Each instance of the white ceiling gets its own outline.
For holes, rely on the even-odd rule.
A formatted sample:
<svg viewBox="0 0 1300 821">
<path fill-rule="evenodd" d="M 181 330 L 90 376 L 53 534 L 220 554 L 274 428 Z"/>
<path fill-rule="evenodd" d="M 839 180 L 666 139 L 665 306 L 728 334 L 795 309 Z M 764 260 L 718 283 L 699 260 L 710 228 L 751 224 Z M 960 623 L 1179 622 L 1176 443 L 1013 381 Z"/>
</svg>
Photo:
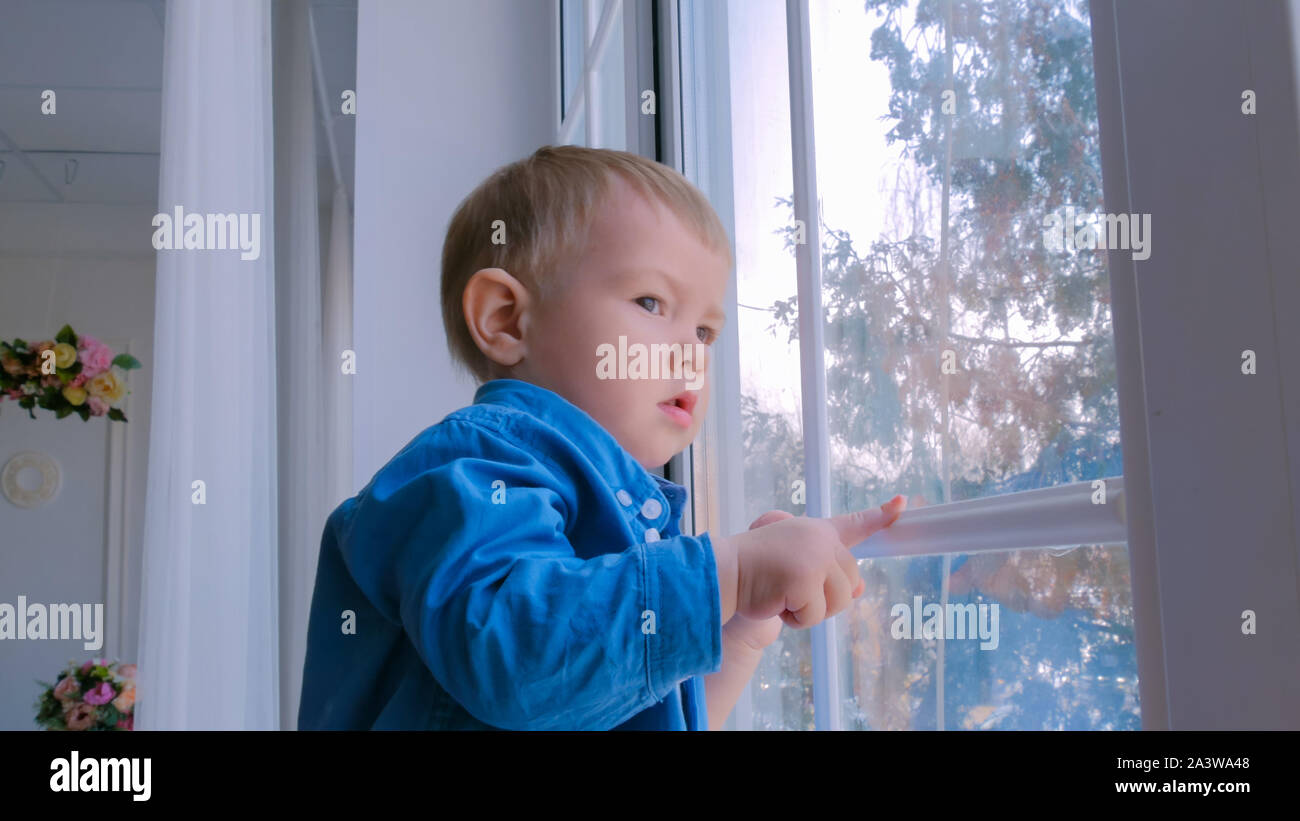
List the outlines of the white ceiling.
<svg viewBox="0 0 1300 821">
<path fill-rule="evenodd" d="M 157 201 L 160 134 L 161 79 L 165 0 L 0 0 L 0 163 L 0 203 L 56 203 L 153 204 Z M 355 89 L 357 0 L 312 0 L 313 15 L 340 164 L 348 191 L 353 191 L 355 118 L 337 110 L 342 89 Z M 325 132 L 318 119 L 317 147 L 322 203 L 331 197 L 333 175 Z M 57 94 L 57 115 L 48 117 L 40 112 L 42 90 L 53 89 Z"/>
</svg>

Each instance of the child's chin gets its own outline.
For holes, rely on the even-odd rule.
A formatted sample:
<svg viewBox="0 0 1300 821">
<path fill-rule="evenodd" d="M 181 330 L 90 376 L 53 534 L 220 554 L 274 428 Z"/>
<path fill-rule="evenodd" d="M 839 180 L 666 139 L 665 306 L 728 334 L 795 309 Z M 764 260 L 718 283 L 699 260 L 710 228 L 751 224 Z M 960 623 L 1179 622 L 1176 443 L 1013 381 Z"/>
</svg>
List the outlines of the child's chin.
<svg viewBox="0 0 1300 821">
<path fill-rule="evenodd" d="M 665 465 L 671 458 L 672 454 L 664 455 L 662 449 L 656 451 L 652 449 L 647 451 L 634 452 L 633 455 L 637 462 L 644 468 L 648 470 L 655 470 Z"/>
</svg>

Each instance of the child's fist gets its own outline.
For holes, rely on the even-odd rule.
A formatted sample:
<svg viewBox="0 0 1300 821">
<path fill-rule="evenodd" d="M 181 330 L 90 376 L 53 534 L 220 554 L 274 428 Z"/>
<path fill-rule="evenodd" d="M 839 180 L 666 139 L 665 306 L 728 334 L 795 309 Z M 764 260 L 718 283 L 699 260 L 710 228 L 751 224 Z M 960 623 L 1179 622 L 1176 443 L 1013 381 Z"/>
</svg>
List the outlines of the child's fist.
<svg viewBox="0 0 1300 821">
<path fill-rule="evenodd" d="M 763 514 L 750 525 L 748 529 L 753 530 L 785 519 L 794 518 L 794 514 L 785 511 L 777 510 L 770 510 Z"/>
<path fill-rule="evenodd" d="M 797 629 L 808 628 L 844 610 L 853 598 L 861 594 L 864 586 L 857 564 L 849 549 L 895 521 L 907 503 L 903 496 L 898 496 L 879 508 L 824 519 L 791 516 L 771 510 L 753 524 L 749 532 L 735 536 L 737 563 L 736 613 L 750 620 L 761 621 L 777 616 L 788 625 Z"/>
<path fill-rule="evenodd" d="M 783 621 L 777 616 L 764 619 L 752 619 L 736 612 L 723 628 L 725 636 L 740 642 L 754 650 L 761 651 L 774 642 L 779 636 Z M 748 527 L 750 531 L 786 519 L 794 518 L 794 514 L 784 511 L 772 510 L 763 514 Z"/>
</svg>

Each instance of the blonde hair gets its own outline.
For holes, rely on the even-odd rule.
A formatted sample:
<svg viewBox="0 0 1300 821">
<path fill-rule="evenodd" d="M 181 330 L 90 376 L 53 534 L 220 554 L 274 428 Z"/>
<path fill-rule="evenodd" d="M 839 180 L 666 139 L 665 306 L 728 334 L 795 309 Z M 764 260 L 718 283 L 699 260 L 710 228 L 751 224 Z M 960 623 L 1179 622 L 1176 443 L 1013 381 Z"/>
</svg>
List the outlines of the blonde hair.
<svg viewBox="0 0 1300 821">
<path fill-rule="evenodd" d="M 536 299 L 543 300 L 557 292 L 559 266 L 575 258 L 586 245 L 594 215 L 607 198 L 614 172 L 649 200 L 658 199 L 708 246 L 725 256 L 729 270 L 734 263 L 729 240 L 719 218 L 703 194 L 681 174 L 667 166 L 624 151 L 563 145 L 541 147 L 531 156 L 498 169 L 463 200 L 451 218 L 442 252 L 441 295 L 444 326 L 452 358 L 482 382 L 493 378 L 493 363 L 480 351 L 469 332 L 463 310 L 463 292 L 472 275 L 483 268 L 501 268 L 517 278 Z M 506 244 L 492 243 L 494 221 L 502 220 L 508 231 Z"/>
</svg>

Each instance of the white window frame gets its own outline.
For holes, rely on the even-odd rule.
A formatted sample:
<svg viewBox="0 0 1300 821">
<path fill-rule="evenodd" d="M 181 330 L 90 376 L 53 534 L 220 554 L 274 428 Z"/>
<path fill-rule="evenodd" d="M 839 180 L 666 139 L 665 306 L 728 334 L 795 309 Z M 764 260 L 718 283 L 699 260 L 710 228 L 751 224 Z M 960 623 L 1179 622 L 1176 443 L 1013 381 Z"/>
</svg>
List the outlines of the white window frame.
<svg viewBox="0 0 1300 821">
<path fill-rule="evenodd" d="M 1300 220 L 1300 61 L 1300 3 L 1197 3 L 1194 12 L 1182 4 L 1091 1 L 1104 186 L 1108 211 L 1153 215 L 1152 234 L 1166 237 L 1146 261 L 1112 253 L 1110 269 L 1142 718 L 1144 730 L 1300 729 L 1300 549 L 1297 545 L 1297 513 L 1300 509 L 1300 378 L 1300 247 L 1294 227 Z M 1271 103 L 1249 116 L 1241 111 L 1244 88 Z M 1240 353 L 1249 347 L 1262 363 L 1253 375 L 1242 374 Z M 1257 634 L 1242 633 L 1245 610 L 1257 614 Z M 1193 89 L 1206 105 L 1189 105 L 1174 89 Z M 1192 195 L 1178 180 L 1201 179 Z"/>
</svg>

